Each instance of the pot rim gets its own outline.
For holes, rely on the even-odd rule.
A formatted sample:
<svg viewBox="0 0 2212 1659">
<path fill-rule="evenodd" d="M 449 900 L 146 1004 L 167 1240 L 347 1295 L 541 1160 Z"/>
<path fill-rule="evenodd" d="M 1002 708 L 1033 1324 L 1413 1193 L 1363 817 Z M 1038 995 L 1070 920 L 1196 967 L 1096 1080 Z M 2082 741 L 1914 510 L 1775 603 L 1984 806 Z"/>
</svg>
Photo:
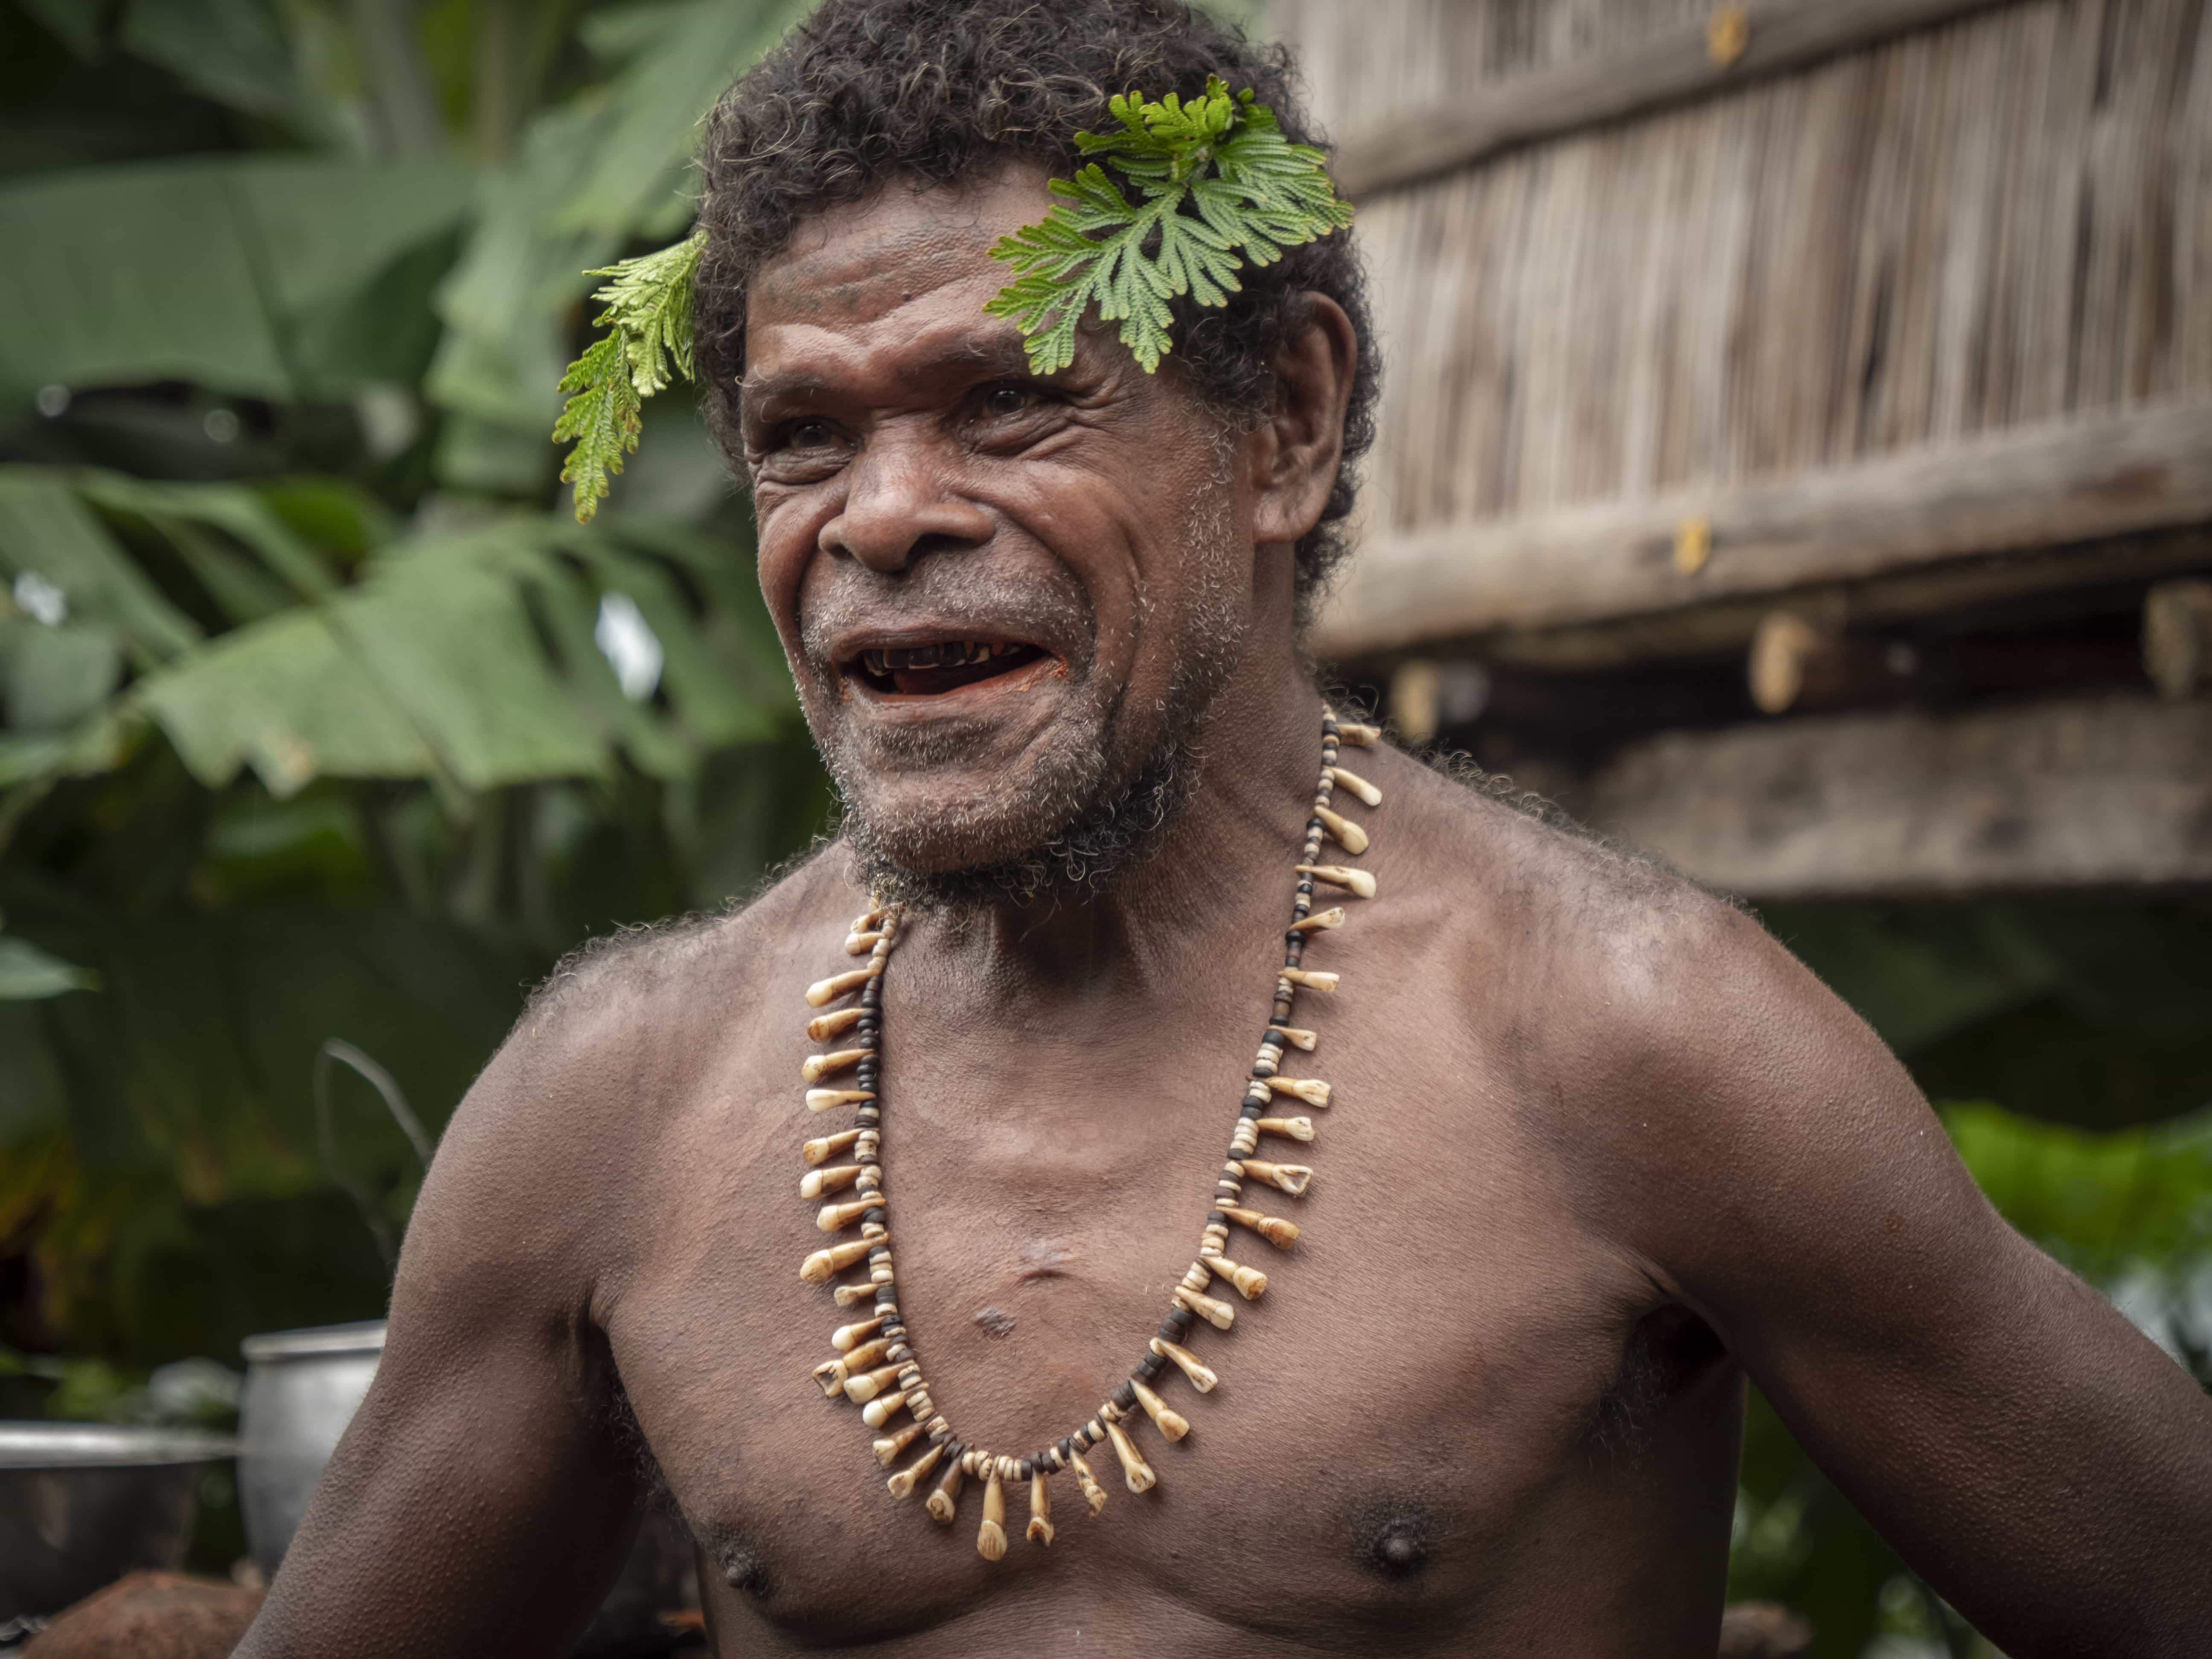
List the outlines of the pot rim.
<svg viewBox="0 0 2212 1659">
<path fill-rule="evenodd" d="M 0 1469 L 12 1470 L 174 1466 L 220 1462 L 237 1455 L 238 1442 L 233 1436 L 168 1428 L 34 1419 L 0 1420 Z"/>
<path fill-rule="evenodd" d="M 386 1321 L 374 1320 L 248 1335 L 241 1343 L 241 1352 L 249 1364 L 279 1363 L 293 1359 L 351 1354 L 381 1353 L 386 1342 Z"/>
</svg>

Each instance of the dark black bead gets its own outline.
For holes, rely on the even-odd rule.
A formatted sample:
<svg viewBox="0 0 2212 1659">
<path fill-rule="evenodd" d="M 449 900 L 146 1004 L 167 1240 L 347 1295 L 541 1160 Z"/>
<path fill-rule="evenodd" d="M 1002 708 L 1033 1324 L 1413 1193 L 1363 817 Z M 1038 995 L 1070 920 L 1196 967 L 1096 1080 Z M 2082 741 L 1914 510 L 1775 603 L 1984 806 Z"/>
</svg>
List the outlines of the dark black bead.
<svg viewBox="0 0 2212 1659">
<path fill-rule="evenodd" d="M 1148 1353 L 1139 1363 L 1135 1370 L 1136 1376 L 1148 1384 L 1158 1379 L 1167 1363 L 1162 1356 Z"/>
<path fill-rule="evenodd" d="M 1136 1402 L 1133 1387 L 1130 1382 L 1124 1382 L 1116 1389 L 1113 1396 L 1114 1402 L 1126 1411 L 1133 1409 Z"/>
<path fill-rule="evenodd" d="M 1240 1115 L 1246 1118 L 1255 1119 L 1266 1114 L 1267 1103 L 1254 1100 L 1247 1100 L 1240 1106 Z"/>
<path fill-rule="evenodd" d="M 1226 1226 L 1228 1223 L 1228 1217 L 1218 1208 L 1209 1212 L 1206 1218 L 1206 1225 L 1209 1226 L 1218 1225 Z"/>
<path fill-rule="evenodd" d="M 1026 1481 L 1031 1478 L 1034 1473 L 1034 1460 L 1024 1456 L 1018 1466 L 1018 1477 L 1020 1480 Z"/>
<path fill-rule="evenodd" d="M 1195 1320 L 1195 1315 L 1187 1309 L 1178 1305 L 1168 1313 L 1164 1322 L 1173 1327 L 1175 1335 L 1168 1340 L 1176 1340 L 1188 1332 Z"/>
<path fill-rule="evenodd" d="M 1171 1341 L 1178 1340 L 1182 1333 L 1182 1328 L 1177 1325 L 1170 1319 L 1163 1319 L 1157 1334 L 1161 1340 Z"/>
<path fill-rule="evenodd" d="M 887 1214 L 884 1209 L 878 1206 L 863 1212 L 861 1218 L 863 1224 L 887 1224 Z"/>
<path fill-rule="evenodd" d="M 1073 1454 L 1075 1449 L 1073 1437 L 1063 1437 L 1057 1443 L 1057 1449 L 1063 1459 L 1070 1458 Z"/>
<path fill-rule="evenodd" d="M 887 1246 L 879 1244 L 871 1249 L 867 1258 L 872 1264 L 880 1264 L 890 1261 L 890 1254 Z"/>
</svg>

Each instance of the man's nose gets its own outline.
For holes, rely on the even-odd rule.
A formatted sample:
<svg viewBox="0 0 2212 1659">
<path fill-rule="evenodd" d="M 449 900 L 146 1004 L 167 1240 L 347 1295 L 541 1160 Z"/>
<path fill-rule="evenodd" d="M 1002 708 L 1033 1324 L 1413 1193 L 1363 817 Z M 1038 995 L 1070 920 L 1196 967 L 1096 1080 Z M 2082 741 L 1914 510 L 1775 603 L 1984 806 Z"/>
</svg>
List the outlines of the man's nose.
<svg viewBox="0 0 2212 1659">
<path fill-rule="evenodd" d="M 827 554 L 846 553 L 873 570 L 887 573 L 903 569 L 922 553 L 943 547 L 974 547 L 988 540 L 994 528 L 990 515 L 950 489 L 945 470 L 922 444 L 892 438 L 872 442 L 848 465 L 848 493 L 842 510 L 822 527 L 817 545 Z"/>
</svg>

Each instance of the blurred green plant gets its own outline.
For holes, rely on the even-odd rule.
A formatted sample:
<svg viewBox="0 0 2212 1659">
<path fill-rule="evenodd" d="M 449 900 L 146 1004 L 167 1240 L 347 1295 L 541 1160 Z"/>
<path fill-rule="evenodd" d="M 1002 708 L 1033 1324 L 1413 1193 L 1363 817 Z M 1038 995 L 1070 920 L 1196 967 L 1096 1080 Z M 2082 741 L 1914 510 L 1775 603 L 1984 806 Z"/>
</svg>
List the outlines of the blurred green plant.
<svg viewBox="0 0 2212 1659">
<path fill-rule="evenodd" d="M 689 221 L 689 149 L 709 101 L 804 6 L 742 0 L 439 0 L 380 6 L 318 0 L 0 0 L 0 234 L 9 244 L 0 385 L 0 1339 L 24 1358 L 0 1391 L 58 1413 L 112 1416 L 191 1355 L 231 1356 L 249 1331 L 381 1313 L 386 1240 L 403 1225 L 419 1176 L 415 1152 L 356 1070 L 331 1075 L 328 1139 L 314 1123 L 316 1057 L 335 1039 L 390 1075 L 436 1129 L 551 961 L 590 933 L 738 895 L 822 827 L 830 802 L 752 580 L 749 520 L 693 409 L 655 409 L 656 443 L 588 530 L 554 511 L 556 378 L 583 330 L 589 271 Z"/>
<path fill-rule="evenodd" d="M 1964 903 L 1772 906 L 1766 921 L 1870 1021 L 1938 1100 L 1976 1079 L 1994 1099 L 1952 1101 L 1941 1114 L 1968 1169 L 2008 1222 L 2100 1287 L 2142 1329 L 2212 1389 L 2212 921 L 2203 901 L 2052 898 Z M 1820 1659 L 1990 1659 L 1995 1651 L 1893 1553 L 1808 1457 L 1755 1389 L 1750 1401 L 1730 1573 L 1731 1597 L 1782 1601 L 1812 1620 Z"/>
</svg>

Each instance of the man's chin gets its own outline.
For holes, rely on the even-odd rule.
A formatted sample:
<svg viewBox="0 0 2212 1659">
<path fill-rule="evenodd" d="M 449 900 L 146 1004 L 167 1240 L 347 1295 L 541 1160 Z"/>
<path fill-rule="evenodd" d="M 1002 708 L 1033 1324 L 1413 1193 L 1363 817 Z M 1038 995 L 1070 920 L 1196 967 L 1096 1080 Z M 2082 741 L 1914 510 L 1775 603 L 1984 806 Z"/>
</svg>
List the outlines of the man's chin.
<svg viewBox="0 0 2212 1659">
<path fill-rule="evenodd" d="M 1194 791 L 1197 757 L 1178 742 L 1150 757 L 1125 787 L 1076 797 L 1010 799 L 1006 785 L 971 792 L 948 788 L 928 806 L 849 791 L 842 833 L 873 891 L 923 909 L 957 909 L 1043 902 L 1099 895 L 1150 854 Z"/>
</svg>

